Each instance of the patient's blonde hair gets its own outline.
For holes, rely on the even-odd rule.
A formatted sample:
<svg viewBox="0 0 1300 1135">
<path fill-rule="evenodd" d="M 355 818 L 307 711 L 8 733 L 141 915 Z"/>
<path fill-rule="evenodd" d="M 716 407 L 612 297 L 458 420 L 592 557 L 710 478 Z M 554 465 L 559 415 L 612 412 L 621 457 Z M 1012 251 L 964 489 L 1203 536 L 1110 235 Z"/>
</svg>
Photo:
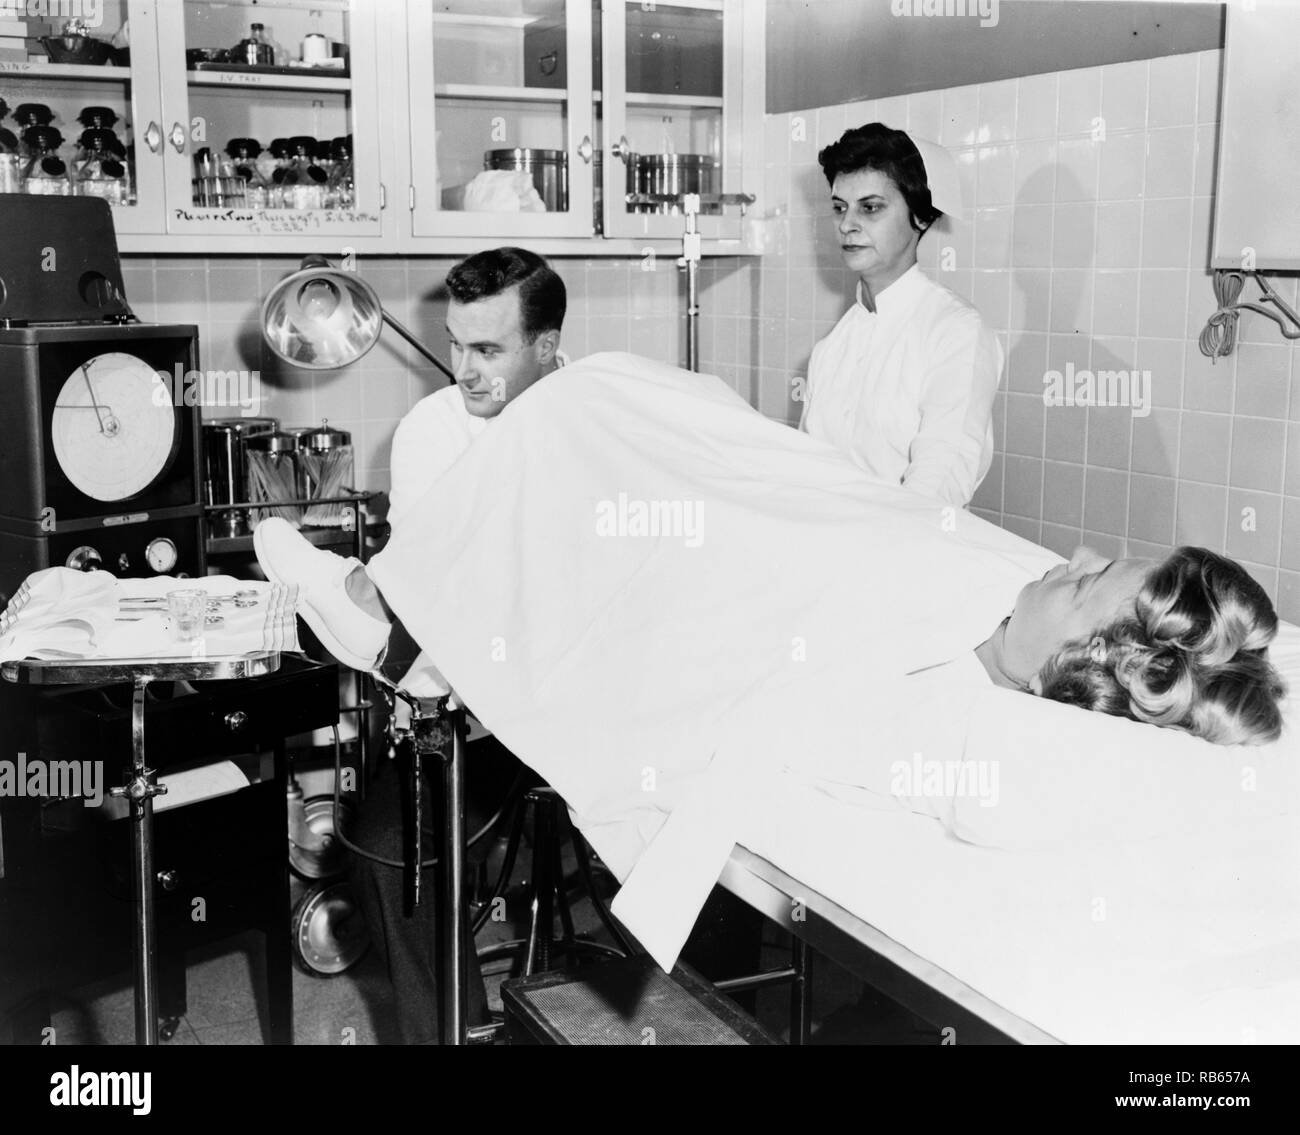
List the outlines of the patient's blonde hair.
<svg viewBox="0 0 1300 1135">
<path fill-rule="evenodd" d="M 1088 638 L 1070 642 L 1041 670 L 1042 696 L 1093 710 L 1184 730 L 1217 744 L 1258 744 L 1276 740 L 1282 729 L 1281 703 L 1286 691 L 1285 683 L 1267 658 L 1267 647 L 1277 632 L 1278 618 L 1264 590 L 1235 562 L 1202 548 L 1180 547 L 1150 573 L 1132 610 Z"/>
</svg>

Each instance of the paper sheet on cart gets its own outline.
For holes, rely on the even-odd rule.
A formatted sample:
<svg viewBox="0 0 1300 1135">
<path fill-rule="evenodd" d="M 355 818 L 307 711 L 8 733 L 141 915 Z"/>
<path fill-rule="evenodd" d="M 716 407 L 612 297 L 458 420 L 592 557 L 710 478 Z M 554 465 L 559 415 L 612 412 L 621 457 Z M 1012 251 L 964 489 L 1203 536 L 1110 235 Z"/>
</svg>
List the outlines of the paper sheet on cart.
<svg viewBox="0 0 1300 1135">
<path fill-rule="evenodd" d="M 161 576 L 143 579 L 119 579 L 104 570 L 85 573 L 59 567 L 39 571 L 26 578 L 0 617 L 0 661 L 33 658 L 45 660 L 80 659 L 154 659 L 191 658 L 200 650 L 205 658 L 229 657 L 264 651 L 297 651 L 296 589 L 219 575 L 185 580 Z M 255 600 L 250 607 L 222 601 L 211 613 L 221 621 L 207 625 L 201 643 L 172 641 L 165 599 L 168 591 L 192 587 L 205 591 L 212 600 L 230 599 L 238 591 Z"/>
<path fill-rule="evenodd" d="M 902 489 L 873 482 L 832 448 L 757 414 L 720 381 L 627 355 L 602 354 L 571 364 L 526 391 L 431 490 L 369 571 L 404 624 L 487 728 L 555 787 L 615 874 L 624 879 L 672 809 L 693 794 L 729 727 L 728 716 L 770 692 L 797 714 L 802 690 L 828 669 L 846 672 L 863 696 L 890 678 L 956 657 L 982 642 L 1011 608 L 1022 584 L 1059 562 L 1059 557 L 965 513 Z M 749 768 L 778 766 L 786 752 L 749 753 Z"/>
</svg>

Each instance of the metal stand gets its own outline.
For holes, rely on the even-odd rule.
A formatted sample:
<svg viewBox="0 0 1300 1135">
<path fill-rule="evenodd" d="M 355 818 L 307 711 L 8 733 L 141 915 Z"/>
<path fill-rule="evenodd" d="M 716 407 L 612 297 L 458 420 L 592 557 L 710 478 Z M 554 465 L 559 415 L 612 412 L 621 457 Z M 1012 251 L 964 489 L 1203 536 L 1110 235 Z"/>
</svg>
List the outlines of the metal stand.
<svg viewBox="0 0 1300 1135">
<path fill-rule="evenodd" d="M 129 799 L 132 836 L 133 890 L 135 908 L 133 954 L 136 1044 L 142 1045 L 158 1044 L 156 948 L 156 929 L 154 913 L 154 885 L 160 882 L 154 871 L 153 797 L 168 790 L 155 782 L 155 770 L 146 767 L 145 726 L 146 690 L 153 682 L 210 681 L 254 678 L 279 670 L 281 656 L 275 652 L 260 652 L 239 657 L 192 660 L 147 660 L 115 659 L 54 662 L 28 660 L 5 663 L 0 669 L 0 677 L 9 682 L 26 685 L 132 685 L 132 757 L 126 784 L 109 789 L 110 796 Z"/>
<path fill-rule="evenodd" d="M 626 196 L 627 203 L 633 205 L 656 205 L 671 204 L 680 207 L 685 217 L 685 229 L 683 235 L 683 256 L 676 262 L 687 272 L 687 368 L 694 372 L 699 372 L 699 330 L 698 269 L 702 254 L 702 236 L 698 228 L 698 218 L 703 204 L 738 205 L 743 211 L 756 200 L 751 194 L 653 194 L 633 193 Z"/>
<path fill-rule="evenodd" d="M 468 926 L 464 880 L 466 841 L 464 814 L 464 748 L 467 730 L 464 707 L 452 706 L 450 696 L 428 703 L 414 697 L 376 671 L 370 676 L 391 702 L 388 729 L 390 759 L 400 746 L 409 749 L 410 775 L 414 817 L 407 833 L 407 903 L 413 907 L 421 901 L 423 758 L 436 755 L 443 763 L 444 844 L 439 855 L 443 939 L 441 985 L 442 1044 L 460 1045 L 490 1038 L 492 1029 L 483 1034 L 468 1028 Z M 412 713 L 410 725 L 405 730 L 396 725 L 395 709 L 398 698 L 408 705 Z"/>
</svg>

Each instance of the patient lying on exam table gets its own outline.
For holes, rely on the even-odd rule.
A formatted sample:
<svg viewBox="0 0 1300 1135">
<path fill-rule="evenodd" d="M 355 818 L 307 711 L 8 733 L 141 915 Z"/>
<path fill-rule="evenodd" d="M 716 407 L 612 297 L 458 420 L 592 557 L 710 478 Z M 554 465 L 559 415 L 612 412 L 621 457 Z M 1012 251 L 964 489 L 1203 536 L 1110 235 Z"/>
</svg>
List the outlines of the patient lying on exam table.
<svg viewBox="0 0 1300 1135">
<path fill-rule="evenodd" d="M 1183 547 L 1162 560 L 1106 558 L 1084 547 L 1019 588 L 1008 615 L 956 654 L 939 646 L 917 660 L 928 666 L 947 663 L 978 674 L 969 649 L 991 682 L 1081 707 L 1183 730 L 1219 744 L 1264 743 L 1279 737 L 1284 686 L 1266 654 L 1279 622 L 1266 593 L 1237 563 L 1203 548 Z M 269 520 L 257 530 L 257 553 L 269 578 L 300 586 L 302 616 L 340 660 L 362 670 L 377 665 L 388 637 L 391 612 L 374 578 L 397 568 L 422 589 L 438 586 L 419 554 L 401 564 L 405 546 L 391 548 L 366 567 L 311 546 L 283 521 Z M 571 426 L 604 402 L 617 402 L 621 385 L 648 384 L 657 418 L 671 430 L 678 402 L 684 424 L 699 420 L 699 390 L 682 385 L 684 379 L 720 398 L 720 382 L 626 356 L 603 355 L 577 365 L 565 377 L 572 391 L 552 391 Z M 935 521 L 956 522 L 955 512 L 936 501 L 929 511 L 894 495 L 871 502 L 905 524 L 887 552 L 908 575 L 921 570 L 934 546 Z M 751 455 L 748 435 L 769 425 L 738 399 L 728 406 L 708 423 L 713 449 L 733 425 L 734 475 L 749 475 L 760 489 L 763 475 L 780 476 L 777 466 L 743 470 Z M 548 421 L 552 407 L 531 392 L 508 416 L 520 433 L 547 432 L 549 442 L 511 467 L 520 484 L 550 477 L 547 459 L 558 442 Z M 1003 548 L 966 547 L 934 581 L 952 595 L 972 584 L 971 563 L 1002 569 L 994 593 L 1024 579 Z M 735 543 L 749 545 L 767 533 L 774 551 L 790 538 L 788 511 L 736 527 Z M 829 464 L 838 481 L 866 480 L 809 439 L 797 438 L 793 454 L 822 475 Z M 600 464 L 617 467 L 622 460 L 643 474 L 648 451 L 635 442 L 603 434 Z M 868 566 L 860 559 L 825 561 L 817 577 L 795 586 L 825 589 L 833 571 L 869 586 Z M 681 559 L 688 572 L 673 577 L 690 585 L 673 592 L 684 607 L 694 606 L 692 569 L 705 578 L 720 565 L 707 550 Z M 712 468 L 695 476 L 691 500 L 703 518 L 729 504 L 710 494 Z M 527 573 L 538 552 L 521 523 L 512 556 L 519 573 Z M 643 656 L 627 640 L 601 660 L 601 666 L 642 666 Z M 487 598 L 485 610 L 514 605 L 510 593 Z M 538 528 L 544 543 L 567 542 L 559 531 Z M 782 480 L 769 483 L 772 491 L 791 488 L 788 462 Z M 771 439 L 791 444 L 790 432 L 772 426 Z M 679 465 L 672 499 L 684 500 Z M 502 497 L 504 485 L 498 472 L 489 491 Z M 617 528 L 615 500 L 597 501 L 612 506 L 607 519 Z M 881 578 L 875 593 L 889 595 L 889 580 Z M 659 422 L 638 422 L 647 437 Z M 624 569 L 616 566 L 603 573 L 606 582 Z M 586 553 L 598 557 L 604 549 L 596 543 Z M 962 524 L 983 524 L 961 512 Z M 622 594 L 628 605 L 639 601 L 631 592 Z M 437 656 L 438 642 L 422 643 Z M 462 602 L 485 602 L 467 593 Z"/>
</svg>

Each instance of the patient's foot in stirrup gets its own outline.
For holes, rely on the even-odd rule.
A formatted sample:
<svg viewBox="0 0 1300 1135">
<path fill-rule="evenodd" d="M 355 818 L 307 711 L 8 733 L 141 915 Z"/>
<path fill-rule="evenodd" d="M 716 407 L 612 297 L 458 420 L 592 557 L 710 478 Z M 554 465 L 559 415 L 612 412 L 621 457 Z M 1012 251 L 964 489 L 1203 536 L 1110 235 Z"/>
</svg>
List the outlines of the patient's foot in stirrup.
<svg viewBox="0 0 1300 1135">
<path fill-rule="evenodd" d="M 385 648 L 391 628 L 378 593 L 370 584 L 373 595 L 363 594 L 360 604 L 350 595 L 349 576 L 363 567 L 359 562 L 315 547 L 282 518 L 272 518 L 262 521 L 254 532 L 254 546 L 259 563 L 270 582 L 299 588 L 298 611 L 329 652 L 342 663 L 356 670 L 372 671 Z"/>
</svg>

